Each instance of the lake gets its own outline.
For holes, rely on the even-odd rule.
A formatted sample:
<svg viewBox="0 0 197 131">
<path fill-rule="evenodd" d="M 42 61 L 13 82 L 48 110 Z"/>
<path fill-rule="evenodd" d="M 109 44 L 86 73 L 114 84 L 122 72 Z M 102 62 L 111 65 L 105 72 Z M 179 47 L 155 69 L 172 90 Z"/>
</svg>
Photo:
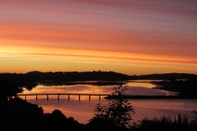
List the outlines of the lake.
<svg viewBox="0 0 197 131">
<path fill-rule="evenodd" d="M 99 100 L 98 96 L 91 96 L 91 100 L 89 100 L 89 96 L 81 96 L 79 101 L 78 96 L 70 96 L 70 100 L 68 100 L 68 96 L 60 96 L 60 98 L 58 101 L 57 96 L 49 96 L 49 100 L 46 99 L 46 96 L 38 96 L 38 100 L 35 99 L 35 96 L 27 96 L 25 100 L 43 107 L 45 113 L 51 113 L 55 109 L 61 110 L 64 115 L 68 117 L 74 117 L 78 122 L 86 124 L 90 118 L 91 119 L 94 114 L 94 108 L 96 104 L 101 103 L 101 105 L 106 105 L 112 100 L 108 100 L 103 97 Z M 172 116 L 179 113 L 186 114 L 190 115 L 193 110 L 197 110 L 197 99 L 133 99 L 129 101 L 134 108 L 135 114 L 132 114 L 133 119 L 136 121 L 140 120 L 146 117 L 150 117 L 151 118 L 155 116 L 170 115 Z M 120 85 L 112 85 L 98 86 L 87 84 L 75 84 L 73 85 L 61 85 L 57 86 L 57 85 L 52 86 L 40 85 L 37 86 L 31 90 L 25 90 L 22 92 L 26 94 L 31 93 L 77 93 L 106 94 L 111 94 L 114 87 L 118 87 Z M 177 93 L 163 90 L 155 88 L 153 87 L 159 86 L 153 84 L 149 81 L 145 81 L 139 80 L 141 81 L 130 81 L 126 83 L 127 89 L 125 93 L 129 95 L 166 95 L 170 96 L 173 95 L 177 95 Z"/>
</svg>

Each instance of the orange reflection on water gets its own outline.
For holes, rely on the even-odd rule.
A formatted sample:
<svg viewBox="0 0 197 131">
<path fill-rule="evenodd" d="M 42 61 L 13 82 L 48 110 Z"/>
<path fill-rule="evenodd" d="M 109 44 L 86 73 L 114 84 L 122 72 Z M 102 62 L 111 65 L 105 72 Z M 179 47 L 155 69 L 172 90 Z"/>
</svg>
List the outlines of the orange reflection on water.
<svg viewBox="0 0 197 131">
<path fill-rule="evenodd" d="M 27 99 L 43 99 L 47 100 L 51 99 L 62 100 L 100 100 L 107 96 L 91 95 L 89 94 L 111 94 L 114 90 L 114 88 L 120 86 L 118 85 L 108 85 L 102 86 L 87 84 L 75 84 L 73 85 L 53 85 L 55 86 L 39 85 L 37 86 L 31 90 L 24 90 L 23 93 L 26 94 L 40 94 L 38 95 L 34 95 L 30 96 L 28 95 L 24 98 Z M 128 88 L 127 89 L 125 92 L 125 94 L 130 95 L 165 95 L 163 96 L 170 95 L 177 95 L 174 93 L 172 93 L 168 91 L 164 91 L 159 89 L 153 88 L 154 87 L 158 86 L 151 83 L 146 82 L 142 82 L 138 81 L 139 82 L 132 82 L 132 81 L 127 83 L 124 85 Z M 58 95 L 58 93 L 72 93 L 70 94 Z"/>
<path fill-rule="evenodd" d="M 129 86 L 140 87 L 147 88 L 151 88 L 155 87 L 155 85 L 150 83 L 144 83 L 146 82 L 142 83 L 130 82 L 126 85 Z"/>
</svg>

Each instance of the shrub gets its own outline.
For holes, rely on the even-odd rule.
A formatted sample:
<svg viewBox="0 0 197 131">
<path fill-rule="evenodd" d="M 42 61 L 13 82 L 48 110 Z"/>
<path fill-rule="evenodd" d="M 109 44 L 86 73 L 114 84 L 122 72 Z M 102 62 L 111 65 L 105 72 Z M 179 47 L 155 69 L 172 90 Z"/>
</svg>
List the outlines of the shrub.
<svg viewBox="0 0 197 131">
<path fill-rule="evenodd" d="M 135 130 L 138 131 L 154 131 L 161 130 L 159 131 L 174 130 L 182 130 L 193 131 L 197 129 L 197 114 L 194 110 L 194 114 L 193 116 L 185 115 L 178 114 L 176 117 L 176 115 L 173 117 L 169 116 L 165 116 L 165 115 L 159 118 L 155 117 L 151 119 L 147 117 L 141 120 L 139 125 L 138 126 Z"/>
<path fill-rule="evenodd" d="M 128 88 L 121 86 L 117 87 L 119 88 L 114 88 L 114 92 L 111 94 L 117 97 L 113 100 L 107 105 L 109 106 L 101 106 L 101 104 L 100 103 L 96 105 L 95 110 L 95 114 L 92 119 L 91 118 L 87 126 L 91 126 L 93 127 L 97 126 L 103 129 L 120 129 L 121 127 L 122 131 L 124 128 L 125 130 L 130 128 L 131 126 L 131 122 L 132 118 L 131 113 L 135 113 L 134 110 L 134 109 L 127 100 L 122 97 L 123 96 L 125 95 L 125 90 Z"/>
</svg>

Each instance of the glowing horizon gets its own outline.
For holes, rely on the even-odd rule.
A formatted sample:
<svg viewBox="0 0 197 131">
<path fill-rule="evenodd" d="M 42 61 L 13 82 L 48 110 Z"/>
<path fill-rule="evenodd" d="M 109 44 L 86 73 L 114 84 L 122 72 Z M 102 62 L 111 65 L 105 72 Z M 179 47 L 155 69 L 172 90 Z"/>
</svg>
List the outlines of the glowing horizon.
<svg viewBox="0 0 197 131">
<path fill-rule="evenodd" d="M 135 75 L 155 73 L 163 73 L 176 72 L 197 74 L 197 24 L 197 2 L 193 0 L 186 1 L 180 0 L 155 1 L 155 0 L 146 1 L 122 0 L 124 1 L 112 0 L 107 1 L 99 0 L 92 1 L 90 0 L 77 1 L 79 0 L 70 1 L 54 0 L 9 0 L 11 1 L 0 0 L 0 72 L 8 72 L 25 73 L 32 70 L 45 71 L 91 71 L 95 70 L 112 71 L 118 72 L 130 75 Z"/>
</svg>

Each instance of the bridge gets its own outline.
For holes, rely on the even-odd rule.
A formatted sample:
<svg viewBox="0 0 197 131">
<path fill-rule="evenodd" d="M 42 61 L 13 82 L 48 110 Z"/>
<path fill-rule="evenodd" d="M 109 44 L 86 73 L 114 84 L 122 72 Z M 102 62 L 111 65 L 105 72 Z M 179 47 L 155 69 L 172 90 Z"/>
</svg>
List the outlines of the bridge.
<svg viewBox="0 0 197 131">
<path fill-rule="evenodd" d="M 28 96 L 35 96 L 35 99 L 38 100 L 38 96 L 46 96 L 46 99 L 49 100 L 49 96 L 57 96 L 57 100 L 60 100 L 60 96 L 67 96 L 68 100 L 72 99 L 71 98 L 71 96 L 78 96 L 78 99 L 80 102 L 81 96 L 88 96 L 89 100 L 91 100 L 91 96 L 98 96 L 99 100 L 101 100 L 101 97 L 105 96 L 106 99 L 114 99 L 118 98 L 118 96 L 114 96 L 110 94 L 97 94 L 75 93 L 36 93 L 26 94 L 20 93 L 15 96 L 18 96 L 24 97 L 25 101 L 27 97 Z M 152 95 L 154 96 L 150 95 L 125 95 L 120 97 L 123 99 L 197 99 L 197 97 L 179 96 L 168 96 Z"/>
<path fill-rule="evenodd" d="M 57 96 L 57 100 L 60 100 L 60 96 L 67 96 L 69 101 L 71 98 L 69 97 L 74 96 L 78 96 L 78 100 L 82 99 L 81 98 L 81 96 L 88 96 L 89 98 L 89 100 L 91 100 L 91 96 L 98 96 L 100 101 L 101 99 L 101 97 L 104 96 L 106 97 L 110 95 L 111 94 L 93 94 L 79 93 L 36 93 L 26 94 L 20 93 L 15 96 L 24 96 L 25 101 L 26 100 L 27 96 L 35 96 L 35 99 L 38 100 L 38 96 L 46 96 L 46 99 L 49 100 L 49 96 Z"/>
</svg>

